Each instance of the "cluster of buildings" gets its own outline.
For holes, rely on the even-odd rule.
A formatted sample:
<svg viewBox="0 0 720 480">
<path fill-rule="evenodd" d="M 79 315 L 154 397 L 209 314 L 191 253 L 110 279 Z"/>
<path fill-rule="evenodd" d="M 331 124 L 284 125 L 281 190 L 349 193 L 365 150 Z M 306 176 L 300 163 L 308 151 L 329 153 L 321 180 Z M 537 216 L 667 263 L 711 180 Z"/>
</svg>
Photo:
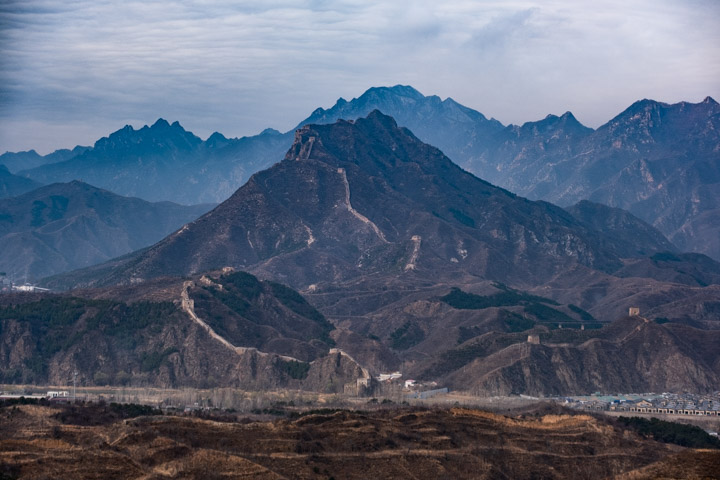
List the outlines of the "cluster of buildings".
<svg viewBox="0 0 720 480">
<path fill-rule="evenodd" d="M 49 291 L 49 289 L 39 287 L 35 285 L 28 283 L 21 284 L 17 284 L 9 280 L 0 271 L 0 292 L 30 292 Z"/>
<path fill-rule="evenodd" d="M 706 395 L 690 394 L 674 394 L 668 393 L 658 394 L 651 394 L 640 396 L 632 395 L 579 397 L 575 398 L 565 398 L 565 404 L 571 407 L 586 410 L 620 412 L 647 414 L 702 416 L 720 416 L 720 392 Z"/>
<path fill-rule="evenodd" d="M 52 401 L 70 401 L 73 397 L 71 396 L 69 391 L 47 391 L 47 394 L 33 393 L 22 393 L 0 392 L 0 400 L 7 400 L 24 398 L 27 399 L 41 400 L 42 399 Z"/>
<path fill-rule="evenodd" d="M 407 379 L 401 382 L 402 372 L 397 371 L 392 373 L 380 373 L 375 379 L 380 383 L 390 384 L 390 383 L 402 385 L 404 391 L 410 390 L 415 391 L 425 388 L 436 388 L 438 384 L 434 381 L 421 383 L 413 379 Z"/>
<path fill-rule="evenodd" d="M 48 289 L 25 283 L 27 284 L 17 285 L 11 284 L 8 290 L 18 292 L 46 292 L 50 290 Z"/>
<path fill-rule="evenodd" d="M 372 393 L 400 399 L 427 399 L 436 395 L 445 394 L 449 392 L 448 388 L 438 388 L 437 382 L 419 382 L 413 379 L 402 379 L 403 375 L 400 371 L 389 373 L 381 373 L 372 379 L 375 383 L 376 387 Z"/>
</svg>

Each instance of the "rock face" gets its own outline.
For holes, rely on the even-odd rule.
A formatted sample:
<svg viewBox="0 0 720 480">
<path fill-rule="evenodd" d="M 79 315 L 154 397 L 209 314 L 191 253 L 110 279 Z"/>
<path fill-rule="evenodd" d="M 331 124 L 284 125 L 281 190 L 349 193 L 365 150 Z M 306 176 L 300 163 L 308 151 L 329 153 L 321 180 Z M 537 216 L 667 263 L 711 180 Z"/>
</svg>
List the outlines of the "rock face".
<svg viewBox="0 0 720 480">
<path fill-rule="evenodd" d="M 196 218 L 210 209 L 212 205 L 203 205 L 188 207 L 167 202 L 151 203 L 135 198 L 122 197 L 77 181 L 66 184 L 55 184 L 40 188 L 16 197 L 0 199 L 0 271 L 6 272 L 8 279 L 17 282 L 23 282 L 99 263 L 150 245 L 184 224 Z"/>
</svg>

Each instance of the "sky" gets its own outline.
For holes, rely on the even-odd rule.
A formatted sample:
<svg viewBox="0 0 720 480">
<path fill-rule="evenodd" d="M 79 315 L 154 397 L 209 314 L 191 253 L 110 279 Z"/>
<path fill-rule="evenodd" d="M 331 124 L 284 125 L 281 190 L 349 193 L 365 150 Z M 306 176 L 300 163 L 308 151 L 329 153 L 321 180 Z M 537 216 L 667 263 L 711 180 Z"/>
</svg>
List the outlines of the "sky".
<svg viewBox="0 0 720 480">
<path fill-rule="evenodd" d="M 229 137 L 253 135 L 269 127 L 289 131 L 317 107 L 330 108 L 340 96 L 349 100 L 373 86 L 411 85 L 426 95 L 450 97 L 506 124 L 518 124 L 571 110 L 581 122 L 596 129 L 638 99 L 649 98 L 670 103 L 681 101 L 700 102 L 707 96 L 720 99 L 720 0 L 662 0 L 432 1 L 314 0 L 302 1 L 172 0 L 0 0 L 0 152 L 35 149 L 43 155 L 59 148 L 88 145 L 129 123 L 137 129 L 161 117 L 179 123 L 204 139 L 216 130 Z"/>
</svg>

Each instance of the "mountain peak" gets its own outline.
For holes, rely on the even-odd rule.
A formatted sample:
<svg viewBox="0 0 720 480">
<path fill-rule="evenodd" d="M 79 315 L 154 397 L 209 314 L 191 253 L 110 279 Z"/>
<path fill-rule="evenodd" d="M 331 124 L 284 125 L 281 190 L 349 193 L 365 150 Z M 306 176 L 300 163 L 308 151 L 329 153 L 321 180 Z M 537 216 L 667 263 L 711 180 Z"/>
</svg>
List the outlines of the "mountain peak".
<svg viewBox="0 0 720 480">
<path fill-rule="evenodd" d="M 646 99 L 639 100 L 635 102 L 623 112 L 620 115 L 624 113 L 635 113 L 639 111 L 648 111 L 656 109 L 663 106 L 668 106 L 665 103 L 650 99 L 644 98 Z"/>
<path fill-rule="evenodd" d="M 559 117 L 553 114 L 548 114 L 543 120 L 532 122 L 527 122 L 519 127 L 508 127 L 513 131 L 518 132 L 534 132 L 533 136 L 543 132 L 559 130 L 569 133 L 576 132 L 589 132 L 593 129 L 586 127 L 579 122 L 570 111 L 566 111 L 563 115 Z"/>
<path fill-rule="evenodd" d="M 717 103 L 712 97 L 708 96 L 701 102 L 704 104 L 714 105 L 718 105 L 718 101 Z"/>
<path fill-rule="evenodd" d="M 209 136 L 205 142 L 205 145 L 212 148 L 221 148 L 229 144 L 230 142 L 225 136 L 218 132 L 215 132 Z"/>
<path fill-rule="evenodd" d="M 162 118 L 160 118 L 150 127 L 154 129 L 161 128 L 166 128 L 170 127 L 170 125 L 168 121 Z M 180 124 L 176 121 L 173 125 L 177 124 L 179 125 Z"/>
<path fill-rule="evenodd" d="M 570 128 L 572 129 L 585 131 L 589 132 L 593 131 L 593 129 L 585 126 L 579 121 L 577 119 L 570 111 L 566 111 L 560 118 L 560 120 L 564 125 L 566 129 Z"/>
<path fill-rule="evenodd" d="M 425 98 L 423 94 L 411 86 L 407 85 L 398 85 L 400 84 L 390 87 L 372 87 L 362 94 L 360 98 L 361 99 L 366 96 L 375 95 L 385 96 L 389 94 L 401 96 L 412 98 L 418 100 Z"/>
<path fill-rule="evenodd" d="M 396 128 L 398 127 L 397 123 L 393 117 L 383 113 L 378 109 L 374 109 L 364 118 L 358 119 L 358 122 L 372 122 L 373 124 L 380 125 L 385 128 L 390 129 Z"/>
<path fill-rule="evenodd" d="M 279 131 L 273 128 L 267 128 L 263 130 L 259 135 L 281 135 L 283 134 Z"/>
<path fill-rule="evenodd" d="M 95 154 L 101 151 L 111 151 L 116 158 L 137 158 L 144 155 L 161 155 L 169 149 L 190 151 L 202 143 L 202 140 L 183 128 L 177 121 L 171 125 L 167 120 L 160 118 L 151 126 L 144 125 L 139 131 L 129 125 L 98 140 L 94 146 Z M 94 154 L 90 151 L 83 154 L 85 156 Z M 107 154 L 102 154 L 103 159 L 107 160 Z"/>
<path fill-rule="evenodd" d="M 218 132 L 214 132 L 208 137 L 207 142 L 209 142 L 226 141 L 227 139 L 224 135 Z"/>
</svg>

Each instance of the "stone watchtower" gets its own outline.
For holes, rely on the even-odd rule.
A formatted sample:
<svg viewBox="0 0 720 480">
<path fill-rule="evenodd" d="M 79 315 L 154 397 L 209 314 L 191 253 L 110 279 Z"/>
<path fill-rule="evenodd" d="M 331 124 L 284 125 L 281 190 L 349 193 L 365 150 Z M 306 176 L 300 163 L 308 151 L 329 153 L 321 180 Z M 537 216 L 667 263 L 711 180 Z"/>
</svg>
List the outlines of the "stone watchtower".
<svg viewBox="0 0 720 480">
<path fill-rule="evenodd" d="M 638 316 L 640 315 L 640 311 L 639 307 L 630 307 L 629 310 L 629 316 Z"/>
<path fill-rule="evenodd" d="M 534 344 L 540 344 L 540 339 L 539 335 L 528 335 L 527 342 L 527 343 Z"/>
</svg>

